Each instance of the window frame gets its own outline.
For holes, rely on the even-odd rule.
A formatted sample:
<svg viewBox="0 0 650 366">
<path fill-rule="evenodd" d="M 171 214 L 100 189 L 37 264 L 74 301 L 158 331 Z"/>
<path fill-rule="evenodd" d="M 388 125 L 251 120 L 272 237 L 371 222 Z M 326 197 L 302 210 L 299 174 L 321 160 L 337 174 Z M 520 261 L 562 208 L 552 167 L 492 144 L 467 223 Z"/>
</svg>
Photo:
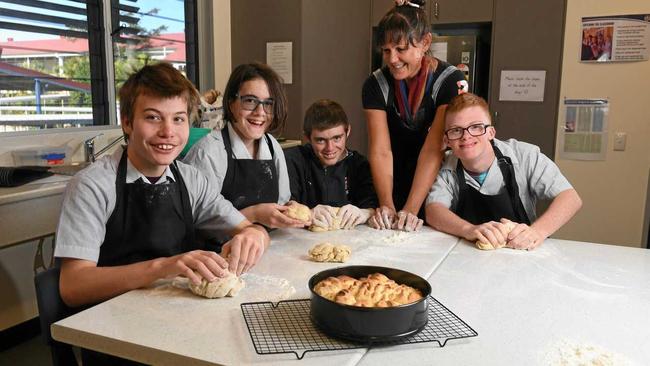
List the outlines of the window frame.
<svg viewBox="0 0 650 366">
<path fill-rule="evenodd" d="M 113 43 L 116 37 L 115 33 L 119 32 L 119 18 L 115 19 L 114 14 L 118 13 L 119 0 L 86 0 L 87 29 L 86 33 L 88 41 L 88 54 L 90 66 L 91 89 L 93 122 L 92 126 L 42 129 L 32 131 L 0 132 L 0 137 L 33 135 L 90 130 L 103 130 L 109 127 L 115 127 L 119 125 L 119 117 L 115 108 L 117 101 L 115 86 Z M 200 44 L 198 35 L 200 27 L 198 13 L 199 2 L 195 0 L 184 0 L 183 4 L 185 15 L 185 34 L 186 68 L 185 73 L 188 79 L 199 89 L 199 63 L 200 49 L 207 47 Z M 208 50 L 211 45 L 207 45 Z"/>
</svg>

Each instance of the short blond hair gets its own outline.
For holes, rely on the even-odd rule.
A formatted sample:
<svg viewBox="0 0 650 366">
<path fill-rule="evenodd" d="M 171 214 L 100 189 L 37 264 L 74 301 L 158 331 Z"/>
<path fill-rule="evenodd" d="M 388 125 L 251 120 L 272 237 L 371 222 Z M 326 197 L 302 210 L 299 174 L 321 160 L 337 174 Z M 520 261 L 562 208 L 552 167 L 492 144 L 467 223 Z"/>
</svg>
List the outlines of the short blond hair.
<svg viewBox="0 0 650 366">
<path fill-rule="evenodd" d="M 445 114 L 446 118 L 450 115 L 455 114 L 465 109 L 473 107 L 478 107 L 485 111 L 485 112 L 490 120 L 486 121 L 491 123 L 490 111 L 487 102 L 481 97 L 475 94 L 469 93 L 463 93 L 452 98 L 447 106 Z"/>
</svg>

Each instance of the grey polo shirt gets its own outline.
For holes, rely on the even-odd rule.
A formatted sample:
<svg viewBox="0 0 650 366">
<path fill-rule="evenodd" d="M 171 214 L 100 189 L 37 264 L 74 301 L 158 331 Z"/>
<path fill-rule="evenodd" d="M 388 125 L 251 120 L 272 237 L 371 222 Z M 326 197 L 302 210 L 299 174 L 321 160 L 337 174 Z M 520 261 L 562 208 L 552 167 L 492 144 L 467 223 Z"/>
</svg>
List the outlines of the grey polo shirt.
<svg viewBox="0 0 650 366">
<path fill-rule="evenodd" d="M 222 140 L 221 130 L 213 130 L 212 132 L 194 144 L 183 160 L 183 161 L 196 167 L 209 177 L 210 181 L 215 183 L 220 193 L 224 181 L 228 166 L 228 158 L 223 139 Z M 270 135 L 270 140 L 273 146 L 274 154 L 274 163 L 278 176 L 279 194 L 277 203 L 282 205 L 289 201 L 291 196 L 287 166 L 282 148 L 274 137 Z M 253 159 L 251 155 L 241 139 L 234 130 L 230 123 L 226 123 L 235 159 Z M 262 160 L 268 160 L 272 158 L 268 145 L 265 138 L 261 138 L 258 151 L 258 155 L 255 159 Z"/>
<path fill-rule="evenodd" d="M 116 195 L 115 186 L 117 170 L 122 153 L 121 148 L 111 155 L 103 157 L 85 169 L 77 173 L 69 182 L 66 188 L 56 234 L 55 256 L 81 259 L 98 262 L 100 249 L 106 235 L 106 225 L 116 205 Z M 237 227 L 246 218 L 237 210 L 220 194 L 202 173 L 192 166 L 179 162 L 178 167 L 187 188 L 194 221 L 195 228 L 218 232 L 227 232 Z M 151 183 L 127 160 L 126 183 L 131 183 L 141 178 L 147 183 Z M 176 180 L 168 166 L 163 176 L 155 184 L 165 184 L 169 180 Z"/>
<path fill-rule="evenodd" d="M 532 222 L 537 219 L 535 207 L 537 200 L 543 200 L 552 199 L 563 191 L 573 188 L 569 182 L 562 174 L 556 164 L 541 152 L 537 146 L 512 139 L 505 141 L 494 139 L 496 145 L 504 155 L 510 157 L 513 164 L 520 197 L 529 218 Z M 447 151 L 443 164 L 426 200 L 426 204 L 437 203 L 444 205 L 454 211 L 457 207 L 459 196 L 459 187 L 456 175 L 456 167 L 458 159 L 451 151 Z M 495 158 L 489 169 L 484 182 L 481 186 L 466 172 L 464 172 L 467 184 L 481 193 L 487 195 L 494 195 L 500 193 L 505 187 L 503 176 Z"/>
</svg>

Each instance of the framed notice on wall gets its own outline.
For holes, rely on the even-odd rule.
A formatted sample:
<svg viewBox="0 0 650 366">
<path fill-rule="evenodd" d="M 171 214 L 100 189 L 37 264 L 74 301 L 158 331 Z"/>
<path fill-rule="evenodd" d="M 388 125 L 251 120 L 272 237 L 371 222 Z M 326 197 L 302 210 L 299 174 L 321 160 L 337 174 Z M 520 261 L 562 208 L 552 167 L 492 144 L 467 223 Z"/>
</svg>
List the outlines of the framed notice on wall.
<svg viewBox="0 0 650 366">
<path fill-rule="evenodd" d="M 607 124 L 609 108 L 609 101 L 606 99 L 564 99 L 564 111 L 561 121 L 559 142 L 561 147 L 560 154 L 561 159 L 576 160 L 605 160 L 605 156 L 607 145 Z"/>
<path fill-rule="evenodd" d="M 645 61 L 649 59 L 648 44 L 650 37 L 650 14 L 641 14 L 639 15 L 629 15 L 590 17 L 582 18 L 582 28 L 580 62 L 616 62 Z"/>
</svg>

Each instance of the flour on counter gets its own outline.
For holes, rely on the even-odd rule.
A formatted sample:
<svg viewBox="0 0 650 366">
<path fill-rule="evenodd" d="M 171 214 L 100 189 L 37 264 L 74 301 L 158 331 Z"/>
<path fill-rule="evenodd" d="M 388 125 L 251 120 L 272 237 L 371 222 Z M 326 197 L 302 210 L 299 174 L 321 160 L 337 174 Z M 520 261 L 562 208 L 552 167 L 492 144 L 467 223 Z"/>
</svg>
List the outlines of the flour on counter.
<svg viewBox="0 0 650 366">
<path fill-rule="evenodd" d="M 552 346 L 552 350 L 546 355 L 546 360 L 545 364 L 553 366 L 632 366 L 633 364 L 622 356 L 608 351 L 594 345 L 586 344 L 577 344 L 574 342 L 563 340 Z"/>
<path fill-rule="evenodd" d="M 361 235 L 352 237 L 346 241 L 351 243 L 366 244 L 384 244 L 391 245 L 402 244 L 418 236 L 417 233 L 412 232 L 388 230 L 374 230 L 376 231 L 365 232 Z"/>
<path fill-rule="evenodd" d="M 391 244 L 395 244 L 402 243 L 410 239 L 414 236 L 412 232 L 400 231 L 392 231 L 392 233 L 382 239 L 382 242 Z"/>
<path fill-rule="evenodd" d="M 270 276 L 262 276 L 251 273 L 247 273 L 240 276 L 246 283 L 245 291 L 248 293 L 245 295 L 246 301 L 267 301 L 276 302 L 290 298 L 296 291 L 289 281 L 283 278 L 279 278 Z"/>
</svg>

